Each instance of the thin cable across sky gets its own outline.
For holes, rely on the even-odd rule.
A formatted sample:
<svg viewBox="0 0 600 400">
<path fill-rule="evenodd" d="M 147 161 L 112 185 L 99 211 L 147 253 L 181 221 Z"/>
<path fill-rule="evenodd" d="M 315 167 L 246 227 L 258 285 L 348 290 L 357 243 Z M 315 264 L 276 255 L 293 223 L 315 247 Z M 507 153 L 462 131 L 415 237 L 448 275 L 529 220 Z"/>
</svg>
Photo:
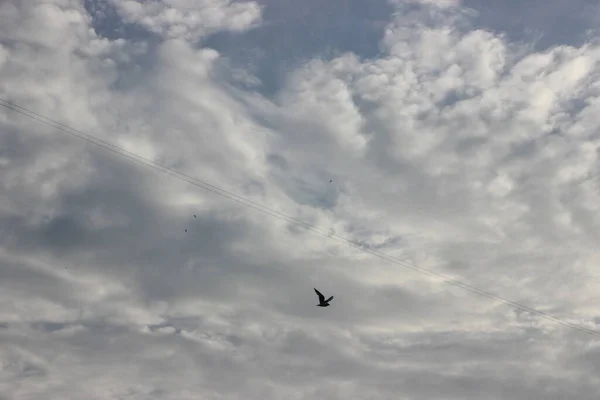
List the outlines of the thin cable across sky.
<svg viewBox="0 0 600 400">
<path fill-rule="evenodd" d="M 136 154 L 113 144 L 51 119 L 10 101 L 0 98 L 0 105 L 7 109 L 23 115 L 61 131 L 117 154 L 128 159 L 204 189 L 274 217 L 296 225 L 314 233 L 369 254 L 424 275 L 440 279 L 444 282 L 472 293 L 538 316 L 551 321 L 582 332 L 600 337 L 600 332 L 572 323 L 522 304 L 481 289 L 443 274 L 422 267 L 379 251 L 371 249 L 363 244 L 328 231 L 246 198 L 189 175 Z"/>
</svg>

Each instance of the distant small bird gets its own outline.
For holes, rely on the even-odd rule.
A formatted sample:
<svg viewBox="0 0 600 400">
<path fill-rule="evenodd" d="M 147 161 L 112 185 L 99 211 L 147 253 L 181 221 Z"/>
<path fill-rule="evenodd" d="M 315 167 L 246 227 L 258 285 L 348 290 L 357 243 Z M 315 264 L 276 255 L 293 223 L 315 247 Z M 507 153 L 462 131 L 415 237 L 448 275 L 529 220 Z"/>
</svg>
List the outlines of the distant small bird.
<svg viewBox="0 0 600 400">
<path fill-rule="evenodd" d="M 333 180 L 330 180 L 330 184 L 332 181 Z"/>
<path fill-rule="evenodd" d="M 325 299 L 324 295 L 321 293 L 315 288 L 314 287 L 314 291 L 315 291 L 319 298 L 319 304 L 316 306 L 322 307 L 326 307 L 330 306 L 329 302 L 335 297 L 333 296 L 332 296 L 326 300 Z"/>
<path fill-rule="evenodd" d="M 196 218 L 196 215 L 194 213 L 194 218 Z"/>
<path fill-rule="evenodd" d="M 187 228 L 186 230 L 185 228 L 185 232 L 188 232 Z"/>
</svg>

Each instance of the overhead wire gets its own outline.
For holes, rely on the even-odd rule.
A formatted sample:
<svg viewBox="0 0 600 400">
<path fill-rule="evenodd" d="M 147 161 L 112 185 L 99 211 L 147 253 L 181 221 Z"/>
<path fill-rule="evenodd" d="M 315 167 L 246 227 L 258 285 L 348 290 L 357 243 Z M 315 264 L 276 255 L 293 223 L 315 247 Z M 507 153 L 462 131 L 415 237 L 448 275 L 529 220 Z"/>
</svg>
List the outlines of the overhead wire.
<svg viewBox="0 0 600 400">
<path fill-rule="evenodd" d="M 353 248 L 421 274 L 440 279 L 444 282 L 472 293 L 515 308 L 584 333 L 600 337 L 600 332 L 561 319 L 550 314 L 484 290 L 441 273 L 425 268 L 371 248 L 356 241 L 328 231 L 315 225 L 296 218 L 199 179 L 134 153 L 116 145 L 44 116 L 8 100 L 0 98 L 0 106 L 23 115 L 75 137 L 96 145 L 130 160 L 214 193 L 289 223 L 302 227 L 307 230 Z"/>
</svg>

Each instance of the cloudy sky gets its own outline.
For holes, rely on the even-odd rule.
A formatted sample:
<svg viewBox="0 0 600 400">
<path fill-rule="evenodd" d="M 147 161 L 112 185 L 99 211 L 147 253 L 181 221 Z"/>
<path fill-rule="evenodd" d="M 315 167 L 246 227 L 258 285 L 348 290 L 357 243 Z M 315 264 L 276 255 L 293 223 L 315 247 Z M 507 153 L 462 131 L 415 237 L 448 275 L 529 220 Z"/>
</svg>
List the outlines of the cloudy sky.
<svg viewBox="0 0 600 400">
<path fill-rule="evenodd" d="M 265 399 L 395 400 L 596 399 L 600 390 L 600 338 L 468 292 L 405 267 L 414 265 L 440 273 L 585 328 L 600 331 L 600 167 L 597 162 L 600 132 L 600 5 L 591 0 L 254 0 L 1 0 L 0 5 L 0 243 L 0 399 L 203 399 L 210 400 Z M 180 180 L 52 127 L 46 117 L 189 176 Z M 319 227 L 322 236 L 248 206 L 248 200 Z M 393 263 L 341 243 L 345 237 L 400 260 Z M 245 205 L 204 189 L 192 177 L 247 199 Z M 318 308 L 313 286 L 335 297 L 330 308 Z M 6 100 L 26 109 L 10 110 Z"/>
</svg>

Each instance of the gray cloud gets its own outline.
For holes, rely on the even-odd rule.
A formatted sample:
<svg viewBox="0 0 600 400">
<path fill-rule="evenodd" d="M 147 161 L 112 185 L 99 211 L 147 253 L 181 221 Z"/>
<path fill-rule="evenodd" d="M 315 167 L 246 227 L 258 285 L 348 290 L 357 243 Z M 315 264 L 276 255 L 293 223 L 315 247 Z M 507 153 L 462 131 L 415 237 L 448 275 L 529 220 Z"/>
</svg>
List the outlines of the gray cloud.
<svg viewBox="0 0 600 400">
<path fill-rule="evenodd" d="M 466 2 L 397 1 L 365 8 L 357 2 L 332 1 L 321 8 L 293 3 L 206 1 L 155 1 L 90 2 L 53 0 L 45 3 L 11 1 L 0 4 L 0 96 L 148 158 L 395 257 L 437 271 L 594 330 L 598 321 L 596 280 L 598 215 L 596 107 L 599 49 L 592 41 L 552 39 L 540 53 L 531 42 L 500 33 L 517 10 L 489 22 L 477 4 Z M 0 119 L 0 398 L 173 399 L 309 398 L 354 399 L 595 399 L 597 387 L 594 337 L 434 280 L 132 162 L 3 108 Z M 335 296 L 331 308 L 317 308 L 313 287 Z M 557 1 L 546 9 L 567 11 Z M 256 59 L 244 51 L 269 55 Z"/>
</svg>

